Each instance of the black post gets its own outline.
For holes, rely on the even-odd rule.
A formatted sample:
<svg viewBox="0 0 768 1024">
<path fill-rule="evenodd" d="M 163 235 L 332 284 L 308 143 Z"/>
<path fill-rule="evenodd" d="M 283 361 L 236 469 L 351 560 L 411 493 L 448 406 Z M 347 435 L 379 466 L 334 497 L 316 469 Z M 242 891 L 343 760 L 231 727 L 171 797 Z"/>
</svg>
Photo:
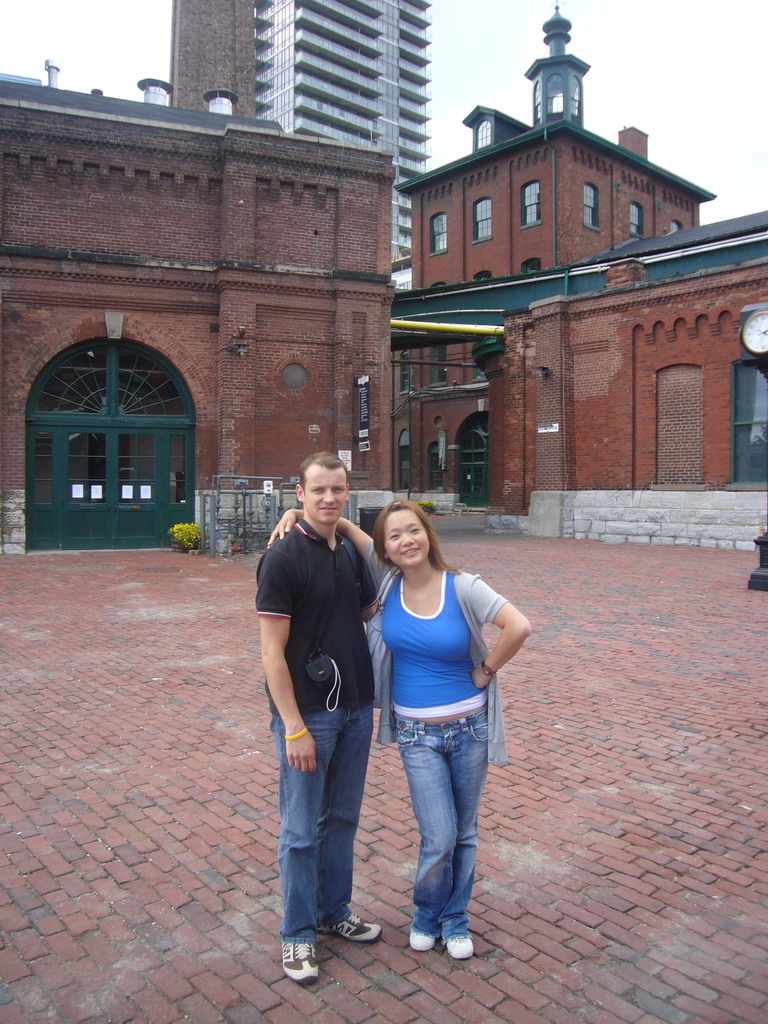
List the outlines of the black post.
<svg viewBox="0 0 768 1024">
<path fill-rule="evenodd" d="M 751 574 L 748 584 L 748 589 L 768 591 L 768 531 L 761 536 L 755 539 L 759 555 L 759 565 Z M 768 530 L 768 437 L 766 437 L 766 469 L 767 491 L 766 530 Z M 768 363 L 762 362 L 758 364 L 758 368 L 765 378 L 768 387 Z"/>
</svg>

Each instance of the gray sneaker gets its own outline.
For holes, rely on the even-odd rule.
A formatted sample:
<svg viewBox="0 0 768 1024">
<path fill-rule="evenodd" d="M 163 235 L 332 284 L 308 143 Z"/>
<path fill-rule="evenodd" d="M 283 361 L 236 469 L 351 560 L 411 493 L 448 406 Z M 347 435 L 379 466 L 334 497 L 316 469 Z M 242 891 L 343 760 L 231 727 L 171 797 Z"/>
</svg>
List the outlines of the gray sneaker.
<svg viewBox="0 0 768 1024">
<path fill-rule="evenodd" d="M 282 964 L 285 975 L 290 979 L 300 984 L 305 985 L 314 983 L 318 977 L 318 963 L 314 944 L 308 942 L 294 943 L 284 942 L 282 946 Z"/>
<path fill-rule="evenodd" d="M 333 934 L 338 935 L 350 941 L 360 943 L 374 943 L 381 937 L 382 928 L 377 924 L 363 922 L 356 914 L 350 913 L 347 918 L 333 925 L 319 927 L 318 932 L 325 934 Z"/>
</svg>

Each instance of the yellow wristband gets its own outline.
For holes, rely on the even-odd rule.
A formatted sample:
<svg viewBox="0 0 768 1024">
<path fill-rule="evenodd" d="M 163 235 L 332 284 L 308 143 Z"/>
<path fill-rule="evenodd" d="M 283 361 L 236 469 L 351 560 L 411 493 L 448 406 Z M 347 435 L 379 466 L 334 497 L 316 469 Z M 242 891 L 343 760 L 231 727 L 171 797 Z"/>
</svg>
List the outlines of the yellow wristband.
<svg viewBox="0 0 768 1024">
<path fill-rule="evenodd" d="M 285 741 L 293 741 L 298 739 L 302 737 L 308 733 L 308 728 L 305 726 L 301 731 L 294 735 L 290 736 L 285 736 Z"/>
</svg>

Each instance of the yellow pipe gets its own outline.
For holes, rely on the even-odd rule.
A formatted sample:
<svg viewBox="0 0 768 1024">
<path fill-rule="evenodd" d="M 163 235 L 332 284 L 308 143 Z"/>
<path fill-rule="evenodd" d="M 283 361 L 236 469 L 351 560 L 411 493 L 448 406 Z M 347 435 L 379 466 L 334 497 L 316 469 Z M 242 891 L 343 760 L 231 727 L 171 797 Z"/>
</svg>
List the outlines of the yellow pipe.
<svg viewBox="0 0 768 1024">
<path fill-rule="evenodd" d="M 451 324 L 428 322 L 416 322 L 404 320 L 390 320 L 390 327 L 395 330 L 418 331 L 439 331 L 445 333 L 454 333 L 502 336 L 505 328 L 496 326 L 470 325 Z"/>
</svg>

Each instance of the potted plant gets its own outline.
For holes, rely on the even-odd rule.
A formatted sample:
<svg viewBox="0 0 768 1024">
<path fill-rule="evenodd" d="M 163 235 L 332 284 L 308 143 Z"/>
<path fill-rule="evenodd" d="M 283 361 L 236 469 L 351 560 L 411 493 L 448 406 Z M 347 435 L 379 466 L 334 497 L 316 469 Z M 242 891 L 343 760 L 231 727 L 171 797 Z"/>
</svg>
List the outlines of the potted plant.
<svg viewBox="0 0 768 1024">
<path fill-rule="evenodd" d="M 180 523 L 174 525 L 169 528 L 168 533 L 171 538 L 171 546 L 173 550 L 186 552 L 199 549 L 201 537 L 200 527 L 195 523 Z"/>
</svg>

